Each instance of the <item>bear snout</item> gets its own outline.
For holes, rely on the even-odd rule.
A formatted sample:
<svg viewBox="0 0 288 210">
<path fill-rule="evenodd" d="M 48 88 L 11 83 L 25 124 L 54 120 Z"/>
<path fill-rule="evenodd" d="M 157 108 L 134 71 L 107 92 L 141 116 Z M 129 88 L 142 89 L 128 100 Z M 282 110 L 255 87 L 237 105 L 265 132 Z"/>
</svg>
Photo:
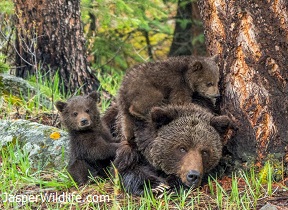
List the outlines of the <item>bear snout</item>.
<svg viewBox="0 0 288 210">
<path fill-rule="evenodd" d="M 203 168 L 202 156 L 198 149 L 193 149 L 189 150 L 182 158 L 180 171 L 178 172 L 179 176 L 181 179 L 182 183 L 188 187 L 193 188 L 195 188 L 199 186 L 202 180 Z"/>
<path fill-rule="evenodd" d="M 201 176 L 200 172 L 199 172 L 195 170 L 192 170 L 188 171 L 188 172 L 186 176 L 187 181 L 189 186 L 191 187 L 191 186 L 195 187 L 199 186 L 199 185 L 201 181 Z"/>
<path fill-rule="evenodd" d="M 90 126 L 90 121 L 86 118 L 81 118 L 80 121 L 79 125 L 80 123 L 80 127 L 84 128 Z"/>
</svg>

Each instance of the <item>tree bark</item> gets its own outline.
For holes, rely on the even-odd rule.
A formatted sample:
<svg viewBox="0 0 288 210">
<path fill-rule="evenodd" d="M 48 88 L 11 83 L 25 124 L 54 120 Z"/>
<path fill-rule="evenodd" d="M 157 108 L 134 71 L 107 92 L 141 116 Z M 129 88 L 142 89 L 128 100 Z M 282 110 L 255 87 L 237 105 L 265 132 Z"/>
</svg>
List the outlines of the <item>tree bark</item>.
<svg viewBox="0 0 288 210">
<path fill-rule="evenodd" d="M 95 76 L 90 72 L 87 65 L 85 43 L 81 26 L 80 15 L 80 0 L 59 1 L 53 0 L 44 0 L 40 1 L 32 0 L 14 0 L 17 22 L 16 50 L 18 51 L 16 59 L 16 64 L 17 68 L 16 75 L 23 78 L 27 78 L 27 76 L 36 74 L 38 70 L 48 78 L 52 78 L 58 70 L 61 79 L 64 85 L 64 93 L 70 92 L 73 93 L 80 90 L 83 94 L 99 88 L 99 82 Z"/>
<path fill-rule="evenodd" d="M 235 157 L 245 162 L 253 160 L 260 165 L 272 156 L 276 157 L 280 160 L 287 155 L 288 131 L 288 85 L 287 87 L 288 73 L 287 69 L 288 63 L 288 2 L 283 0 L 266 0 L 262 1 L 242 0 L 225 1 L 223 0 L 199 0 L 198 2 L 205 30 L 206 45 L 209 51 L 212 55 L 217 54 L 221 55 L 220 69 L 222 70 L 221 89 L 222 96 L 221 107 L 222 112 L 232 115 L 238 124 L 239 129 L 228 145 L 228 149 Z"/>
</svg>

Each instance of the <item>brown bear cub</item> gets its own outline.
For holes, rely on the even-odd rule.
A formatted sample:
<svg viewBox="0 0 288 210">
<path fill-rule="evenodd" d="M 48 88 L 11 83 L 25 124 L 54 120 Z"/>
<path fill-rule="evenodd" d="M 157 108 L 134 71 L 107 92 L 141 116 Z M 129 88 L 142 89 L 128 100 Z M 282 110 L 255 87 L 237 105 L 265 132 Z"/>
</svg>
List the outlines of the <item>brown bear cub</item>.
<svg viewBox="0 0 288 210">
<path fill-rule="evenodd" d="M 136 162 L 134 162 L 127 168 L 119 170 L 124 188 L 129 192 L 133 194 L 139 195 L 143 194 L 145 184 L 149 183 L 153 190 L 156 189 L 163 184 L 172 188 L 177 188 L 182 185 L 190 188 L 194 188 L 200 185 L 203 175 L 208 172 L 217 165 L 222 155 L 222 149 L 225 142 L 222 137 L 229 129 L 235 127 L 230 119 L 226 115 L 219 116 L 215 116 L 205 109 L 197 105 L 191 103 L 183 106 L 171 105 L 159 107 L 153 107 L 146 122 L 141 120 L 136 122 L 135 137 L 135 150 L 141 158 Z M 121 158 L 127 158 L 123 155 Z"/>
<path fill-rule="evenodd" d="M 108 129 L 101 121 L 99 112 L 97 106 L 98 96 L 97 92 L 92 92 L 88 95 L 84 96 L 76 96 L 71 98 L 66 102 L 56 101 L 56 107 L 60 113 L 60 117 L 61 121 L 68 130 L 70 137 L 70 154 L 68 167 L 68 171 L 75 181 L 79 184 L 83 184 L 87 182 L 90 175 L 94 177 L 97 176 L 105 177 L 106 175 L 105 169 L 114 158 L 119 144 L 115 142 Z"/>
<path fill-rule="evenodd" d="M 214 104 L 219 94 L 218 84 L 219 80 L 219 71 L 217 63 L 218 56 L 210 57 L 178 56 L 180 57 L 171 57 L 166 60 L 148 63 L 137 66 L 128 71 L 124 78 L 119 90 L 117 99 L 118 111 L 119 109 L 118 118 L 121 129 L 122 141 L 126 141 L 126 145 L 123 144 L 121 152 L 130 153 L 131 157 L 127 157 L 127 159 L 120 159 L 117 154 L 115 162 L 115 167 L 121 167 L 124 165 L 128 165 L 138 157 L 133 152 L 135 122 L 137 120 L 146 120 L 152 107 L 170 104 L 181 105 L 193 102 L 193 95 L 198 95 L 202 98 Z"/>
<path fill-rule="evenodd" d="M 140 119 L 144 118 L 145 119 L 153 106 L 159 106 L 165 104 L 176 104 L 180 105 L 192 102 L 192 95 L 196 92 L 214 102 L 219 95 L 218 83 L 219 81 L 219 69 L 216 60 L 219 56 L 209 57 L 178 56 L 180 57 L 172 57 L 166 60 L 143 64 L 135 67 L 128 71 L 124 78 L 120 88 L 118 98 L 119 110 L 123 110 L 128 111 L 129 114 Z"/>
</svg>

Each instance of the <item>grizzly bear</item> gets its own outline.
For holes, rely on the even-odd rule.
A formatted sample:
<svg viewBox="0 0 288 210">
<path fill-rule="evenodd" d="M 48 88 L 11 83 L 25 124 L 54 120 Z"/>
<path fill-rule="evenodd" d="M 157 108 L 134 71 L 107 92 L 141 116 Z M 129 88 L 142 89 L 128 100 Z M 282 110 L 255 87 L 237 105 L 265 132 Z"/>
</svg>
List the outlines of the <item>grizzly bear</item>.
<svg viewBox="0 0 288 210">
<path fill-rule="evenodd" d="M 119 110 L 127 110 L 131 115 L 141 119 L 145 117 L 153 106 L 159 106 L 163 104 L 182 104 L 191 102 L 193 93 L 197 92 L 201 95 L 211 99 L 214 103 L 219 94 L 218 84 L 219 80 L 219 70 L 216 61 L 219 56 L 209 57 L 178 56 L 180 57 L 171 57 L 167 60 L 148 63 L 137 66 L 128 71 L 123 80 L 118 94 Z"/>
<path fill-rule="evenodd" d="M 103 123 L 110 131 L 115 140 L 115 141 L 120 142 L 121 140 L 120 133 L 121 131 L 120 126 L 121 126 L 118 119 L 118 107 L 116 103 L 112 102 L 108 108 L 106 110 L 104 114 L 101 118 L 101 119 Z"/>
<path fill-rule="evenodd" d="M 146 120 L 152 107 L 170 104 L 180 105 L 193 102 L 193 95 L 198 95 L 197 99 L 201 98 L 200 102 L 205 100 L 215 105 L 216 98 L 219 97 L 218 81 L 219 83 L 219 71 L 216 61 L 217 63 L 218 56 L 208 57 L 180 56 L 178 57 L 171 57 L 166 60 L 148 63 L 136 66 L 127 72 L 123 79 L 123 81 L 118 92 L 117 102 L 118 110 L 118 119 L 121 129 L 122 141 L 127 141 L 125 146 L 126 150 L 125 153 L 130 153 L 130 157 L 125 155 L 126 159 L 120 159 L 118 153 L 116 156 L 115 165 L 119 167 L 121 165 L 129 165 L 134 159 L 140 158 L 133 152 L 134 138 L 135 120 Z"/>
<path fill-rule="evenodd" d="M 208 172 L 217 165 L 222 155 L 222 148 L 225 143 L 222 137 L 229 129 L 235 127 L 228 116 L 223 115 L 221 116 L 214 116 L 210 111 L 192 103 L 184 105 L 172 105 L 157 107 L 153 107 L 150 112 L 149 117 L 146 121 L 140 120 L 136 121 L 135 138 L 135 150 L 140 158 L 128 167 L 119 166 L 118 170 L 122 178 L 123 187 L 129 192 L 133 194 L 140 195 L 143 193 L 145 184 L 150 184 L 152 189 L 156 189 L 160 186 L 168 186 L 172 188 L 182 185 L 191 188 L 196 188 L 201 182 L 203 175 Z M 127 153 L 119 151 L 123 156 L 118 157 L 125 159 Z M 121 146 L 118 150 L 122 150 Z"/>
<path fill-rule="evenodd" d="M 100 114 L 97 107 L 98 95 L 95 91 L 85 96 L 76 96 L 71 98 L 66 102 L 57 101 L 55 105 L 59 112 L 61 121 L 68 130 L 70 138 L 70 153 L 68 167 L 68 171 L 74 180 L 79 184 L 85 184 L 88 180 L 88 176 L 90 175 L 94 177 L 97 176 L 105 177 L 106 175 L 105 169 L 115 157 L 116 151 L 120 144 L 115 142 L 109 130 L 100 119 Z"/>
</svg>

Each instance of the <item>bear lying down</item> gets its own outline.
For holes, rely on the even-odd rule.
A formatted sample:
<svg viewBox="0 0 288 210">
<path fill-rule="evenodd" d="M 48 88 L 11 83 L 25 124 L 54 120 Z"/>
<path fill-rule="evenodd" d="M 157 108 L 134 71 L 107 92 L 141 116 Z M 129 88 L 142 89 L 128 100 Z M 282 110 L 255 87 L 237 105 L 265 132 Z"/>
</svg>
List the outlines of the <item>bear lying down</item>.
<svg viewBox="0 0 288 210">
<path fill-rule="evenodd" d="M 222 155 L 222 148 L 224 144 L 221 136 L 231 127 L 231 120 L 226 116 L 215 116 L 211 113 L 195 104 L 181 106 L 174 106 L 156 107 L 152 108 L 148 121 L 140 121 L 136 122 L 135 139 L 137 151 L 141 157 L 128 167 L 120 167 L 119 172 L 122 177 L 122 183 L 128 192 L 139 195 L 143 194 L 144 184 L 149 182 L 152 189 L 156 189 L 161 185 L 167 185 L 173 188 L 182 185 L 193 188 L 198 187 L 204 174 L 208 172 L 217 165 Z M 126 145 L 122 145 L 117 152 L 120 158 L 125 158 L 125 153 Z"/>
</svg>

